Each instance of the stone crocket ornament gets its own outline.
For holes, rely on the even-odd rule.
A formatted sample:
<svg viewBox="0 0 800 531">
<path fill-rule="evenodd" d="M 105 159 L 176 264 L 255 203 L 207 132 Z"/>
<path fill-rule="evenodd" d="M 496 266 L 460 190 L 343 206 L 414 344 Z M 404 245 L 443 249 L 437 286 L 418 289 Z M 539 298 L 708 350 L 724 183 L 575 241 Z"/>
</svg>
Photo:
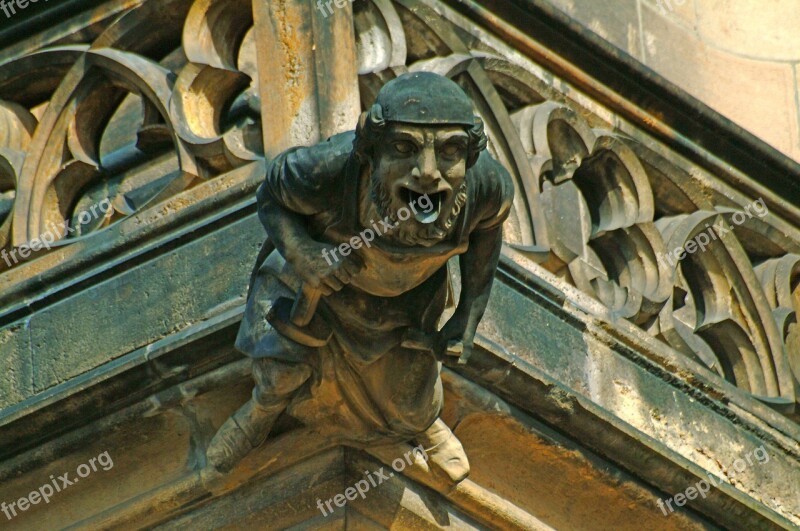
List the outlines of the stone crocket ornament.
<svg viewBox="0 0 800 531">
<path fill-rule="evenodd" d="M 429 468 L 457 483 L 467 476 L 470 467 L 461 443 L 439 417 L 444 402 L 440 366 L 469 357 L 477 326 L 486 308 L 501 249 L 502 227 L 513 202 L 513 184 L 507 171 L 487 152 L 482 120 L 473 111 L 471 100 L 455 82 L 434 73 L 409 73 L 392 80 L 381 89 L 373 106 L 361 115 L 356 130 L 337 135 L 315 146 L 291 148 L 267 164 L 265 180 L 257 191 L 258 215 L 268 235 L 253 277 L 236 347 L 253 359 L 253 397 L 223 424 L 206 451 L 209 465 L 226 472 L 266 438 L 278 416 L 285 412 L 338 442 L 359 448 L 411 441 L 427 450 Z M 448 259 L 459 256 L 461 287 L 459 300 L 451 317 L 437 330 L 448 299 Z"/>
</svg>

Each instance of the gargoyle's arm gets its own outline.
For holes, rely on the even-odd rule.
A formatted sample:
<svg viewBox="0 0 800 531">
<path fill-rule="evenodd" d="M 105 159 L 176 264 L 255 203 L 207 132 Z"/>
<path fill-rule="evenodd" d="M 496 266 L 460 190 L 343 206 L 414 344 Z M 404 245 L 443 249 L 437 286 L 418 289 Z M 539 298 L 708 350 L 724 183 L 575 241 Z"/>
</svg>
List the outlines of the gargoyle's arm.
<svg viewBox="0 0 800 531">
<path fill-rule="evenodd" d="M 287 208 L 274 199 L 271 194 L 259 190 L 259 200 L 258 217 L 276 248 L 289 263 L 296 263 L 298 256 L 309 256 L 318 251 L 319 243 L 313 240 L 308 233 L 306 217 Z"/>
<path fill-rule="evenodd" d="M 311 147 L 296 147 L 283 152 L 266 164 L 264 181 L 257 191 L 258 215 L 275 246 L 284 258 L 294 265 L 306 265 L 302 258 L 311 258 L 319 262 L 321 244 L 310 237 L 308 230 L 308 218 L 335 206 L 336 196 L 341 187 L 340 180 L 352 146 L 352 133 L 342 133 Z"/>
<path fill-rule="evenodd" d="M 288 208 L 277 200 L 267 191 L 259 190 L 258 199 L 258 215 L 275 247 L 288 263 L 292 265 L 295 271 L 309 286 L 320 289 L 324 296 L 341 289 L 363 268 L 363 262 L 355 253 L 331 263 L 330 254 L 331 246 L 314 240 L 308 233 L 307 217 Z"/>
<path fill-rule="evenodd" d="M 468 251 L 460 256 L 460 268 L 462 289 L 458 305 L 454 314 L 442 330 L 441 337 L 443 341 L 454 340 L 462 340 L 464 347 L 464 356 L 468 358 L 473 342 L 477 327 L 485 311 L 489 298 L 496 269 L 498 263 L 502 245 L 502 225 L 489 229 L 475 232 L 471 235 Z"/>
</svg>

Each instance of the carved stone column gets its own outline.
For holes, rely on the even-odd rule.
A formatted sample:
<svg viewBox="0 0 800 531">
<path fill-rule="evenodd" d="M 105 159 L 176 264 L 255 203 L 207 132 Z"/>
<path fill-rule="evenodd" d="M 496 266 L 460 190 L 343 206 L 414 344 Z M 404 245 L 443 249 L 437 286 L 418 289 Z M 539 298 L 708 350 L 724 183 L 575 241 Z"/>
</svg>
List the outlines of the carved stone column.
<svg viewBox="0 0 800 531">
<path fill-rule="evenodd" d="M 293 145 L 310 144 L 352 127 L 357 120 L 359 111 L 356 46 L 353 37 L 353 13 L 349 2 L 339 9 L 334 2 L 327 7 L 323 3 L 315 4 L 310 0 L 288 0 L 284 2 L 268 2 L 264 0 L 254 0 L 253 7 L 262 108 L 265 155 L 272 156 Z"/>
</svg>

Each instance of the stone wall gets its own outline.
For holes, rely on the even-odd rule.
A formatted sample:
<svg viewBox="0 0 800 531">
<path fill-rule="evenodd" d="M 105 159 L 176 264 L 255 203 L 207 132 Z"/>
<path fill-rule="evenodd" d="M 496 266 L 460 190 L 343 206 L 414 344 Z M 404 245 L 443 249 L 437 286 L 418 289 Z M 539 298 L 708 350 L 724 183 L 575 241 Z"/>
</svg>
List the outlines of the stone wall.
<svg viewBox="0 0 800 531">
<path fill-rule="evenodd" d="M 800 20 L 800 8 L 796 0 L 606 0 L 549 0 L 555 5 L 576 20 L 697 98 L 789 156 L 800 161 L 800 100 L 798 96 L 798 65 L 800 61 L 800 34 L 796 31 Z"/>
<path fill-rule="evenodd" d="M 800 166 L 662 85 L 581 29 L 545 0 L 359 0 L 327 14 L 312 0 L 107 0 L 40 33 L 18 31 L 12 46 L 0 45 L 0 375 L 0 513 L 13 502 L 19 510 L 0 517 L 16 529 L 247 528 L 364 529 L 788 529 L 800 526 L 800 391 L 800 188 Z M 339 495 L 368 471 L 390 466 L 404 447 L 347 448 L 285 414 L 262 445 L 225 476 L 206 466 L 206 448 L 219 427 L 248 397 L 252 387 L 249 362 L 233 349 L 252 264 L 265 236 L 253 204 L 266 160 L 289 145 L 314 143 L 354 124 L 359 112 L 372 106 L 379 86 L 407 71 L 434 71 L 453 78 L 470 94 L 486 124 L 490 151 L 508 168 L 518 190 L 493 291 L 469 364 L 444 371 L 444 421 L 460 439 L 471 462 L 471 476 L 456 486 L 414 464 L 329 516 L 316 503 Z M 29 495 L 65 474 L 81 482 L 42 504 Z M 115 206 L 112 214 L 83 223 L 82 213 L 105 199 Z M 59 238 L 50 249 L 35 244 L 46 229 Z M 692 499 L 689 488 L 710 480 L 714 489 Z M 103 455 L 114 465 L 88 472 L 87 465 Z M 720 233 L 698 252 L 710 224 Z M 453 285 L 458 297 L 459 269 L 453 267 Z"/>
</svg>

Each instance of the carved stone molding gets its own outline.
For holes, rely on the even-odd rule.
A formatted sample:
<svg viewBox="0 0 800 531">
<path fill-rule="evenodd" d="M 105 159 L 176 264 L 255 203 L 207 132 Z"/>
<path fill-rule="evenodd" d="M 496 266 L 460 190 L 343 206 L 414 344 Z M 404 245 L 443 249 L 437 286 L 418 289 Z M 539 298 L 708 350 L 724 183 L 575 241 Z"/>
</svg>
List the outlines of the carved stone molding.
<svg viewBox="0 0 800 531">
<path fill-rule="evenodd" d="M 17 132 L 2 137 L 3 194 L 15 202 L 4 218 L 0 241 L 18 247 L 55 230 L 57 240 L 88 235 L 193 185 L 197 179 L 208 179 L 261 157 L 261 141 L 254 64 L 255 48 L 251 34 L 252 22 L 248 3 L 179 1 L 149 2 L 130 10 L 108 26 L 91 45 L 49 46 L 0 65 L 0 98 L 3 102 L 3 127 Z M 80 213 L 106 199 L 115 206 L 106 216 L 76 225 Z M 76 230 L 65 231 L 65 222 Z"/>
<path fill-rule="evenodd" d="M 731 139 L 715 146 L 682 136 L 678 119 L 650 127 L 642 98 L 621 90 L 614 100 L 586 87 L 598 74 L 590 68 L 558 69 L 568 58 L 553 50 L 555 38 L 524 27 L 516 39 L 501 7 L 513 3 L 539 9 L 547 0 L 358 0 L 324 17 L 311 0 L 112 0 L 4 50 L 0 73 L 0 367 L 0 500 L 13 500 L 108 449 L 117 466 L 14 521 L 24 527 L 240 526 L 323 525 L 400 527 L 420 515 L 419 525 L 506 528 L 627 526 L 787 528 L 800 523 L 795 487 L 800 453 L 797 405 L 800 351 L 796 314 L 800 307 L 800 211 L 764 189 L 764 216 L 752 191 L 786 169 L 757 149 L 747 155 L 758 163 L 721 168 L 743 154 L 706 165 Z M 281 419 L 275 439 L 262 445 L 227 479 L 200 472 L 205 448 L 220 425 L 252 392 L 250 368 L 233 349 L 250 271 L 264 239 L 253 199 L 268 158 L 290 145 L 314 143 L 353 124 L 384 83 L 408 71 L 434 71 L 451 77 L 469 93 L 486 124 L 491 153 L 508 167 L 516 186 L 516 203 L 505 228 L 506 245 L 474 355 L 466 365 L 444 373 L 445 419 L 474 462 L 472 477 L 455 489 L 412 467 L 348 507 L 340 519 L 321 517 L 315 501 L 337 495 L 366 471 L 389 465 L 396 456 L 383 447 L 360 451 L 335 446 L 288 416 Z M 665 518 L 655 502 L 710 476 L 720 477 L 709 494 Z M 48 250 L 9 263 L 3 258 L 64 221 L 73 229 Z M 739 456 L 762 445 L 771 458 L 734 477 L 728 474 Z M 81 212 L 106 199 L 114 206 L 108 215 L 81 223 Z M 710 242 L 679 260 L 671 252 L 705 236 Z M 479 25 L 470 10 L 493 20 Z M 631 76 L 626 85 L 653 81 Z M 696 112 L 676 108 L 675 117 Z"/>
<path fill-rule="evenodd" d="M 755 201 L 677 157 L 667 161 L 658 151 L 624 133 L 616 116 L 478 28 L 460 24 L 458 16 L 437 0 L 376 0 L 357 2 L 326 19 L 309 3 L 256 3 L 255 13 L 247 1 L 197 0 L 148 1 L 134 7 L 106 26 L 93 42 L 46 46 L 0 65 L 0 244 L 9 251 L 66 222 L 75 230 L 57 235 L 63 245 L 92 234 L 197 184 L 304 139 L 309 143 L 341 129 L 359 109 L 369 108 L 380 85 L 406 71 L 433 71 L 453 78 L 469 93 L 486 123 L 491 153 L 509 168 L 516 183 L 516 204 L 506 227 L 508 253 L 534 257 L 541 266 L 602 303 L 613 318 L 626 320 L 744 390 L 791 414 L 797 401 L 800 349 L 796 336 L 797 280 L 800 231 L 772 212 L 740 214 Z M 107 198 L 114 207 L 106 216 L 81 224 L 79 213 Z M 706 234 L 710 240 L 704 249 L 677 260 L 672 253 Z M 252 16 L 278 26 L 277 39 L 258 38 Z M 316 35 L 313 43 L 299 43 L 300 29 Z"/>
</svg>

